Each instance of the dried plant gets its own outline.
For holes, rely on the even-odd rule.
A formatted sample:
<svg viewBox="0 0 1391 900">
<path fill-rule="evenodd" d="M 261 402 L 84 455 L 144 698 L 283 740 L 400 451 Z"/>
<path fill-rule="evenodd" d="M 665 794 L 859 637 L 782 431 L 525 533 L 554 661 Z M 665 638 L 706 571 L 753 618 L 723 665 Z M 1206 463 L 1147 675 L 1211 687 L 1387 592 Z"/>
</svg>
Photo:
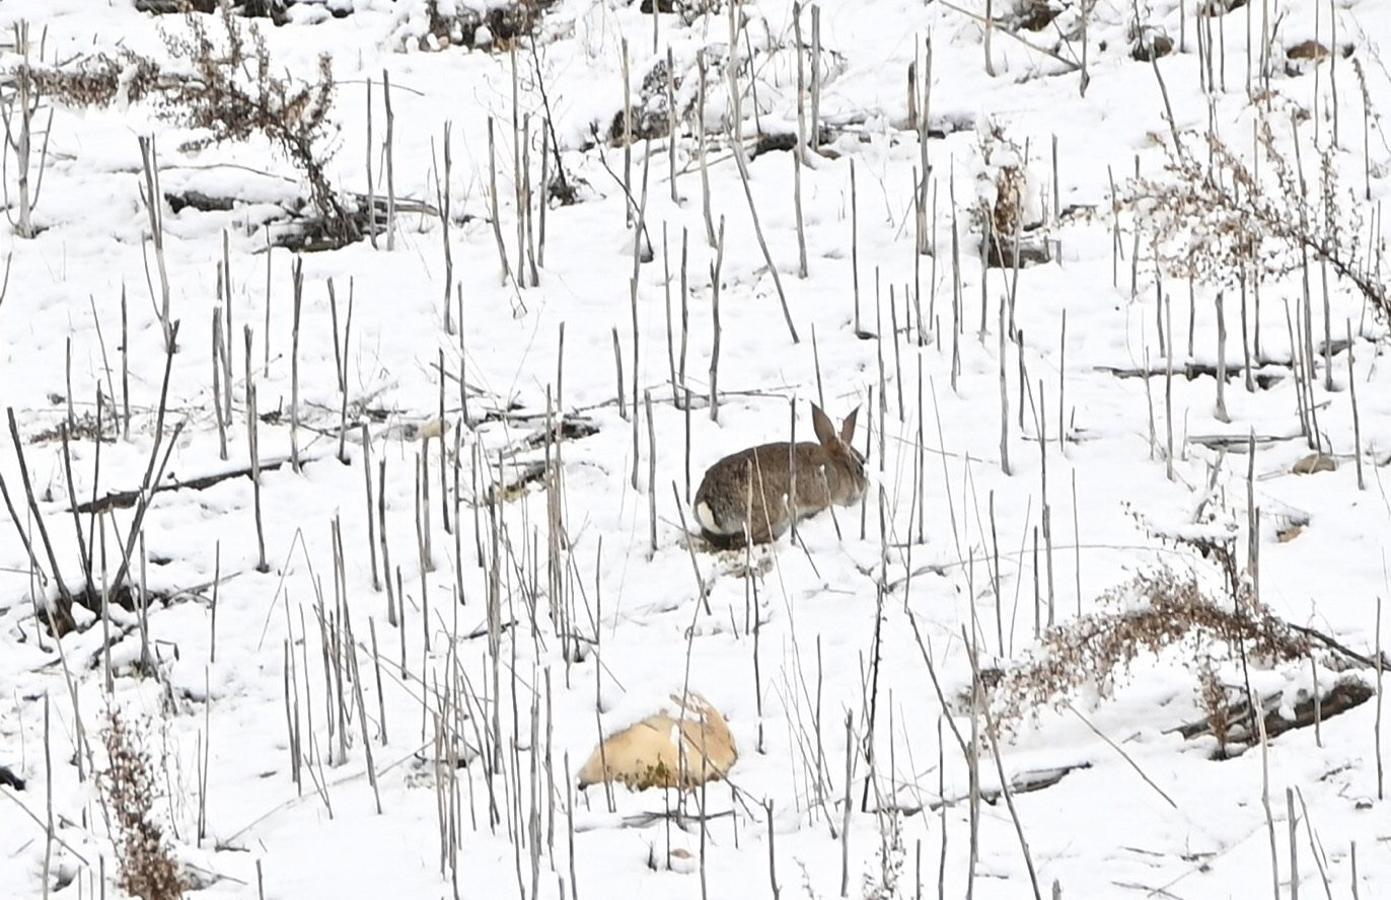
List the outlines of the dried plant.
<svg viewBox="0 0 1391 900">
<path fill-rule="evenodd" d="M 192 147 L 263 136 L 306 177 L 312 203 L 322 220 L 326 235 L 342 244 L 360 236 L 356 218 L 330 184 L 326 167 L 333 154 L 336 128 L 329 116 L 336 87 L 328 54 L 320 55 L 316 83 L 303 83 L 276 72 L 261 30 L 254 24 L 243 26 L 228 4 L 221 7 L 219 36 L 210 35 L 205 16 L 190 13 L 185 17 L 186 31 L 162 33 L 171 64 L 167 66 L 130 51 L 86 57 L 62 67 L 25 66 L 37 85 L 57 100 L 78 107 L 100 107 L 149 99 L 161 119 L 203 133 Z"/>
<path fill-rule="evenodd" d="M 1155 654 L 1188 641 L 1200 646 L 1244 644 L 1248 658 L 1272 663 L 1308 658 L 1309 641 L 1258 603 L 1245 586 L 1239 588 L 1237 603 L 1229 607 L 1219 606 L 1206 596 L 1196 577 L 1164 568 L 1136 575 L 1133 579 L 1103 594 L 1099 602 L 1110 609 L 1082 616 L 1043 635 L 1037 650 L 1024 662 L 1007 670 L 994 690 L 993 703 L 1000 721 L 1009 725 L 1047 705 L 1061 706 L 1082 687 L 1091 687 L 1102 699 L 1112 695 L 1141 653 Z"/>
<path fill-rule="evenodd" d="M 346 241 L 357 237 L 357 226 L 329 182 L 325 167 L 332 153 L 330 142 L 337 130 L 329 118 L 335 86 L 329 54 L 320 54 L 317 84 L 297 84 L 272 72 L 270 56 L 261 31 L 253 23 L 245 32 L 226 5 L 221 12 L 223 31 L 222 47 L 211 38 L 201 17 L 188 16 L 188 36 L 165 34 L 166 47 L 173 58 L 193 70 L 159 90 L 156 102 L 164 118 L 207 132 L 206 143 L 220 143 L 261 134 L 282 151 L 307 179 L 313 202 L 331 235 Z"/>
<path fill-rule="evenodd" d="M 186 886 L 171 848 L 154 816 L 154 804 L 159 795 L 154 764 L 139 737 L 119 712 L 113 709 L 109 712 L 103 735 L 109 766 L 100 779 L 112 814 L 119 867 L 119 886 L 125 893 L 143 900 L 176 900 L 182 896 Z"/>
<path fill-rule="evenodd" d="M 1218 677 L 1211 656 L 1204 655 L 1199 658 L 1197 666 L 1197 678 L 1196 699 L 1217 742 L 1219 757 L 1225 758 L 1227 754 L 1227 743 L 1231 725 L 1229 705 L 1226 688 Z"/>
<path fill-rule="evenodd" d="M 905 859 L 905 848 L 902 837 L 902 830 L 898 810 L 892 809 L 879 815 L 879 846 L 876 852 L 878 872 L 865 872 L 862 883 L 862 900 L 894 900 L 901 896 L 900 889 Z"/>
<path fill-rule="evenodd" d="M 975 225 L 993 240 L 1009 241 L 1026 226 L 1024 206 L 1027 192 L 1027 173 L 1025 167 L 1023 149 L 1007 137 L 1000 126 L 993 123 L 981 130 L 979 147 L 984 168 L 978 176 L 978 195 L 982 202 L 974 213 Z"/>
<path fill-rule="evenodd" d="M 1316 183 L 1310 184 L 1303 170 L 1297 146 L 1294 161 L 1281 149 L 1268 118 L 1257 122 L 1256 157 L 1250 160 L 1214 133 L 1201 137 L 1207 151 L 1205 160 L 1184 142 L 1171 150 L 1161 174 L 1130 179 L 1118 200 L 1131 212 L 1156 249 L 1159 264 L 1169 275 L 1217 286 L 1235 287 L 1242 275 L 1257 267 L 1275 278 L 1294 272 L 1310 261 L 1322 259 L 1339 276 L 1352 283 L 1383 316 L 1391 315 L 1391 297 L 1373 273 L 1372 255 L 1361 246 L 1362 210 L 1352 191 L 1342 183 L 1335 149 L 1327 142 L 1317 148 Z"/>
</svg>

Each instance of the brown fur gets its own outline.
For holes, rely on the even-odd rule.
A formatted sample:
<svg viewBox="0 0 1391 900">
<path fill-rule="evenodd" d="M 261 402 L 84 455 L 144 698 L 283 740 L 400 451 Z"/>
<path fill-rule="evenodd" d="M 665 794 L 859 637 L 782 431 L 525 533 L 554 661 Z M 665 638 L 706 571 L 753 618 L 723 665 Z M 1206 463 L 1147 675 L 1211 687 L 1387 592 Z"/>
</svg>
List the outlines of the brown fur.
<svg viewBox="0 0 1391 900">
<path fill-rule="evenodd" d="M 722 458 L 707 471 L 695 497 L 695 515 L 705 537 L 717 545 L 741 544 L 746 533 L 756 543 L 771 542 L 787 530 L 793 521 L 820 512 L 832 504 L 845 506 L 857 503 L 867 485 L 862 458 L 851 446 L 858 410 L 849 414 L 838 434 L 822 411 L 812 404 L 813 424 L 818 443 L 800 442 L 794 446 L 786 442 L 763 444 Z"/>
</svg>

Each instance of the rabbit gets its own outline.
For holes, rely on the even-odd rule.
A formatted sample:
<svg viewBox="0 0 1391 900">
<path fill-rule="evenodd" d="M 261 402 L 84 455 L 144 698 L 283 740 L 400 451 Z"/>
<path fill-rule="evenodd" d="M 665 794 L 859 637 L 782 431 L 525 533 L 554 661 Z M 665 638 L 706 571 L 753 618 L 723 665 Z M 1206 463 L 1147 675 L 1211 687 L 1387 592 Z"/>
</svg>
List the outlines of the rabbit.
<svg viewBox="0 0 1391 900">
<path fill-rule="evenodd" d="M 850 412 L 838 435 L 824 411 L 812 404 L 813 430 L 819 442 L 771 443 L 749 448 L 722 458 L 707 470 L 694 500 L 694 514 L 705 538 L 718 546 L 735 546 L 743 544 L 746 531 L 754 544 L 774 541 L 791 526 L 794 516 L 799 519 L 816 514 L 831 505 L 849 506 L 859 501 L 867 485 L 863 456 L 851 446 L 858 410 Z M 787 500 L 791 496 L 795 473 L 795 492 L 790 509 Z"/>
</svg>

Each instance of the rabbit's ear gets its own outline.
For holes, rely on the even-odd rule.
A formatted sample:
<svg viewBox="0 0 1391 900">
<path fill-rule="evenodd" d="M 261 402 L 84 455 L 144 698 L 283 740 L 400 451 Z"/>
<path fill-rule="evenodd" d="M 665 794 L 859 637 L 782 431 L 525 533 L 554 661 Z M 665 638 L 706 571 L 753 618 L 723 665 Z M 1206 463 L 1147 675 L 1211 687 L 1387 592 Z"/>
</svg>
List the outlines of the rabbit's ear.
<svg viewBox="0 0 1391 900">
<path fill-rule="evenodd" d="M 847 444 L 850 444 L 854 435 L 857 416 L 860 407 L 858 407 L 843 421 L 840 436 L 840 440 Z"/>
<path fill-rule="evenodd" d="M 822 445 L 828 447 L 834 446 L 838 441 L 833 425 L 823 411 L 815 404 L 811 404 L 814 433 Z"/>
</svg>

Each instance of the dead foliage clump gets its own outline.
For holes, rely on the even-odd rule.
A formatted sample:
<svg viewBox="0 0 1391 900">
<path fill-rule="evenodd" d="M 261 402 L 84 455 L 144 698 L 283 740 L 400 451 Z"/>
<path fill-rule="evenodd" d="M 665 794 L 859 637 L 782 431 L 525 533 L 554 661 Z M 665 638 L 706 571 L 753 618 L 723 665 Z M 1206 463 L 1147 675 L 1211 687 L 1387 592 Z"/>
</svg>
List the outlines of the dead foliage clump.
<svg viewBox="0 0 1391 900">
<path fill-rule="evenodd" d="M 525 0 L 494 6 L 484 11 L 460 4 L 457 9 L 442 8 L 438 0 L 428 0 L 426 7 L 426 25 L 424 34 L 413 38 L 416 48 L 422 51 L 439 50 L 454 46 L 504 53 L 519 46 L 522 40 L 532 34 L 539 25 L 545 9 L 554 0 Z"/>
<path fill-rule="evenodd" d="M 150 100 L 162 120 L 202 133 L 186 150 L 259 136 L 272 143 L 304 177 L 323 230 L 342 245 L 360 237 L 359 217 L 331 186 L 326 167 L 333 154 L 336 129 L 329 116 L 336 88 L 329 55 L 321 54 L 315 83 L 298 82 L 274 65 L 260 29 L 254 24 L 244 27 L 230 6 L 223 5 L 218 18 L 220 34 L 212 35 L 205 16 L 191 13 L 185 16 L 186 30 L 162 33 L 171 62 L 167 65 L 130 51 L 87 57 L 59 67 L 34 66 L 32 76 L 54 99 L 78 107 L 99 107 Z"/>
<path fill-rule="evenodd" d="M 135 0 L 135 10 L 159 15 L 187 13 L 191 12 L 212 13 L 225 4 L 238 10 L 243 16 L 270 18 L 277 26 L 289 22 L 288 9 L 296 0 Z"/>
<path fill-rule="evenodd" d="M 1012 14 L 1007 21 L 1007 26 L 1011 31 L 1026 30 L 1036 32 L 1043 31 L 1063 12 L 1063 6 L 1055 0 L 1018 0 Z"/>
<path fill-rule="evenodd" d="M 1002 128 L 993 123 L 981 133 L 980 149 L 984 166 L 980 191 L 984 206 L 977 212 L 978 224 L 995 239 L 1009 242 L 1024 226 L 1024 205 L 1027 179 L 1023 149 L 1006 136 Z"/>
<path fill-rule="evenodd" d="M 1171 147 L 1161 174 L 1130 179 L 1119 198 L 1122 207 L 1133 212 L 1166 274 L 1218 287 L 1234 287 L 1258 270 L 1276 279 L 1322 260 L 1333 273 L 1351 283 L 1383 317 L 1391 314 L 1391 296 L 1375 272 L 1376 249 L 1363 246 L 1362 204 L 1343 182 L 1336 149 L 1328 141 L 1313 150 L 1317 168 L 1307 178 L 1297 145 L 1294 160 L 1280 147 L 1268 118 L 1258 121 L 1255 157 L 1251 160 L 1216 135 L 1202 136 L 1206 153 L 1195 152 L 1187 135 L 1181 135 L 1178 147 Z"/>
<path fill-rule="evenodd" d="M 996 713 L 1001 723 L 1018 723 L 1027 714 L 1048 706 L 1063 706 L 1079 689 L 1090 687 L 1103 699 L 1112 696 L 1141 654 L 1156 655 L 1168 648 L 1191 642 L 1197 650 L 1215 645 L 1242 646 L 1248 658 L 1270 664 L 1308 657 L 1310 641 L 1257 602 L 1247 588 L 1239 588 L 1235 604 L 1223 608 L 1207 597 L 1194 575 L 1182 576 L 1166 568 L 1141 574 L 1101 596 L 1100 603 L 1113 609 L 1086 615 L 1045 632 L 1032 658 L 1007 670 L 993 692 Z"/>
<path fill-rule="evenodd" d="M 109 711 L 103 737 L 109 764 L 100 781 L 111 813 L 119 867 L 118 886 L 128 895 L 145 900 L 179 900 L 188 886 L 173 855 L 172 849 L 154 815 L 154 807 L 159 794 L 155 765 L 137 733 L 117 710 Z"/>
<path fill-rule="evenodd" d="M 629 133 L 633 142 L 663 138 L 669 134 L 672 116 L 668 93 L 669 74 L 666 60 L 660 58 L 648 71 L 630 104 L 632 119 L 630 133 L 625 128 L 625 115 L 628 111 L 621 108 L 616 112 L 607 131 L 607 142 L 613 146 L 622 146 Z M 681 88 L 682 75 L 673 73 L 671 79 L 676 93 Z M 690 109 L 677 109 L 677 118 L 683 118 Z"/>
<path fill-rule="evenodd" d="M 1225 755 L 1232 722 L 1226 687 L 1217 674 L 1216 669 L 1210 656 L 1204 655 L 1199 660 L 1197 668 L 1197 684 L 1195 692 L 1198 707 L 1203 711 L 1206 724 L 1217 743 L 1219 755 Z"/>
</svg>

